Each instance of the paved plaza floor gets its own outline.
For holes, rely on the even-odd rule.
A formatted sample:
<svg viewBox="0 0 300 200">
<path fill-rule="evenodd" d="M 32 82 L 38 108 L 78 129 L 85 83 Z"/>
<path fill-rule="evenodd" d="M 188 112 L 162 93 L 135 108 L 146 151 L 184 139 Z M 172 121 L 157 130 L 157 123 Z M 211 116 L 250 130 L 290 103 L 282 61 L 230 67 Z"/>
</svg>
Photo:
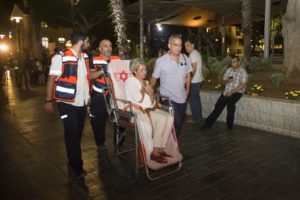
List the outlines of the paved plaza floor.
<svg viewBox="0 0 300 200">
<path fill-rule="evenodd" d="M 202 200 L 217 199 L 259 199 L 270 200 L 281 199 L 296 200 L 300 199 L 300 140 L 238 126 L 230 132 L 226 131 L 224 123 L 217 123 L 210 132 L 195 131 L 196 125 L 185 124 L 180 139 L 180 146 L 184 158 L 182 171 L 154 182 L 146 178 L 144 170 L 141 171 L 137 179 L 133 179 L 134 164 L 117 157 L 111 165 L 109 161 L 112 144 L 112 133 L 111 124 L 107 124 L 108 129 L 106 146 L 108 150 L 98 154 L 88 118 L 86 122 L 82 144 L 84 167 L 89 174 L 83 180 L 75 180 L 69 176 L 66 164 L 66 156 L 63 138 L 63 127 L 57 113 L 47 114 L 42 110 L 45 96 L 45 86 L 37 86 L 27 90 L 14 87 L 10 81 L 7 86 L 1 86 L 0 91 L 0 200 L 36 200 L 45 199 L 53 200 L 116 199 L 149 199 L 153 200 L 196 199 Z M 125 145 L 131 146 L 133 139 L 132 134 L 128 133 Z"/>
</svg>

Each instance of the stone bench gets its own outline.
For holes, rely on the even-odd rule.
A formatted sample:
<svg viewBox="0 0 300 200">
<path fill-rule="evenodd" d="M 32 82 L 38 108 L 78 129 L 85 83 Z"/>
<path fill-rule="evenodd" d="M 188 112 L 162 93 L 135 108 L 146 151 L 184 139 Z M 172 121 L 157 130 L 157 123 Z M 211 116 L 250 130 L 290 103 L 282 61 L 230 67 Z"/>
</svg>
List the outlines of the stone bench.
<svg viewBox="0 0 300 200">
<path fill-rule="evenodd" d="M 296 101 L 284 100 L 271 98 L 261 97 L 252 97 L 245 94 L 237 104 L 237 109 L 235 115 L 235 124 L 252 128 L 262 130 L 279 134 L 293 137 L 300 138 L 300 102 Z M 219 97 L 221 92 L 201 90 L 201 99 L 203 110 L 203 117 L 207 117 L 213 109 L 216 102 Z M 217 121 L 226 122 L 226 117 L 227 111 L 226 107 Z M 187 114 L 191 115 L 189 107 L 187 110 Z"/>
</svg>

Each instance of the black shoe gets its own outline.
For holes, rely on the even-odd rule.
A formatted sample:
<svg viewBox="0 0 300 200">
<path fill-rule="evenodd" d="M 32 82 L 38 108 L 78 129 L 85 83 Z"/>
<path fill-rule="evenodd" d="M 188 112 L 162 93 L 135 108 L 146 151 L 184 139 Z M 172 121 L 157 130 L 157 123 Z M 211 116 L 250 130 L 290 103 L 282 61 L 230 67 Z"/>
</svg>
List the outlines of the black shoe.
<svg viewBox="0 0 300 200">
<path fill-rule="evenodd" d="M 75 169 L 71 166 L 69 162 L 68 163 L 68 171 L 69 175 L 71 175 L 77 179 L 79 179 L 87 175 L 87 173 L 83 168 L 79 170 L 80 169 Z"/>
<path fill-rule="evenodd" d="M 233 128 L 233 126 L 227 126 L 227 131 L 231 131 Z"/>
</svg>

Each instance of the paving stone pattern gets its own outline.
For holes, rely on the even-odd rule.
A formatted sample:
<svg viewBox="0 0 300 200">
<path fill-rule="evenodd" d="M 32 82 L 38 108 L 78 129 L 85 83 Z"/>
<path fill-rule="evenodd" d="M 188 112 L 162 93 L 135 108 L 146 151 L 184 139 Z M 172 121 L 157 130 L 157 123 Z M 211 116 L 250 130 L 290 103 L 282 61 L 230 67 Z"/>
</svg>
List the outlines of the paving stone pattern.
<svg viewBox="0 0 300 200">
<path fill-rule="evenodd" d="M 83 179 L 77 180 L 68 175 L 62 125 L 57 113 L 47 115 L 43 110 L 45 86 L 39 86 L 28 90 L 15 88 L 10 84 L 0 89 L 0 200 L 21 200 L 25 199 L 36 200 L 45 199 L 49 200 L 122 199 L 169 200 L 180 199 L 198 199 L 202 200 L 217 199 L 296 199 L 300 199 L 300 140 L 238 126 L 230 132 L 226 131 L 224 123 L 217 123 L 211 131 L 201 132 L 196 130 L 198 125 L 185 124 L 180 139 L 180 145 L 184 160 L 182 170 L 176 174 L 154 181 L 148 181 L 142 168 L 137 179 L 134 178 L 134 164 L 118 157 L 114 159 L 114 163 L 109 163 L 112 143 L 112 132 L 111 123 L 107 124 L 107 151 L 97 152 L 88 117 L 86 123 L 82 144 L 84 167 L 89 174 Z M 128 131 L 128 136 L 124 145 L 129 148 L 133 145 L 133 135 Z"/>
</svg>

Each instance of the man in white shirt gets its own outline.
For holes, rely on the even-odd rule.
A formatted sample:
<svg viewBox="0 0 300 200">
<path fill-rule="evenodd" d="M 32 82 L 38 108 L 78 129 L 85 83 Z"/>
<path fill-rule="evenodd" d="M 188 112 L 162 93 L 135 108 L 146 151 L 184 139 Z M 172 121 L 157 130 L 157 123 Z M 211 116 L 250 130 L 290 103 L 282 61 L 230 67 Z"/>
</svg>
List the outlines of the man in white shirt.
<svg viewBox="0 0 300 200">
<path fill-rule="evenodd" d="M 201 82 L 203 81 L 202 68 L 202 58 L 199 52 L 195 48 L 196 43 L 193 39 L 188 39 L 185 43 L 185 48 L 186 50 L 189 54 L 189 59 L 191 63 L 192 67 L 192 73 L 193 77 L 192 78 L 190 92 L 189 101 L 190 107 L 192 114 L 192 120 L 187 122 L 193 123 L 197 123 L 199 122 L 203 119 L 202 112 L 202 107 L 200 97 L 200 92 Z"/>
<path fill-rule="evenodd" d="M 80 178 L 86 174 L 83 168 L 83 162 L 81 156 L 81 137 L 83 132 L 86 112 L 86 106 L 90 98 L 89 87 L 90 78 L 89 77 L 89 68 L 88 64 L 89 62 L 87 54 L 81 52 L 89 47 L 89 39 L 86 34 L 79 32 L 74 32 L 71 37 L 72 47 L 61 53 L 53 56 L 48 79 L 45 107 L 46 112 L 52 113 L 54 109 L 54 100 L 56 100 L 59 112 L 64 125 L 64 137 L 68 159 L 68 163 L 72 170 L 76 178 Z"/>
</svg>

